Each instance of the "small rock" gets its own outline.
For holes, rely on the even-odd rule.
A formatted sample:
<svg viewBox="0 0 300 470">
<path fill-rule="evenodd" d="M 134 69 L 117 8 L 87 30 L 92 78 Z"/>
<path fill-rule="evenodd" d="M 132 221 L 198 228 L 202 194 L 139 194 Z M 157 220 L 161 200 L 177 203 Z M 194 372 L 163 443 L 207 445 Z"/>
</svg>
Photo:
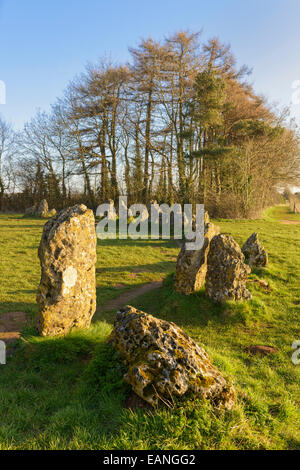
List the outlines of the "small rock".
<svg viewBox="0 0 300 470">
<path fill-rule="evenodd" d="M 184 243 L 178 256 L 174 284 L 174 290 L 179 293 L 189 295 L 199 290 L 204 285 L 207 269 L 207 258 L 211 239 L 220 232 L 220 228 L 209 222 L 208 216 L 206 214 L 206 218 L 204 232 L 204 244 L 200 250 L 186 250 L 186 244 Z"/>
<path fill-rule="evenodd" d="M 239 246 L 233 238 L 228 235 L 221 234 L 214 237 L 210 244 L 210 248 L 207 260 L 206 291 L 208 296 L 216 302 L 223 302 L 229 300 L 251 300 L 251 294 L 246 287 L 247 278 L 251 271 L 250 267 L 244 263 L 244 256 Z"/>
<path fill-rule="evenodd" d="M 255 266 L 259 266 L 266 267 L 268 263 L 268 256 L 264 248 L 261 244 L 258 239 L 258 234 L 254 232 L 243 245 L 241 250 L 248 260 L 248 263 L 251 268 Z"/>
<path fill-rule="evenodd" d="M 132 386 L 134 392 L 151 405 L 156 405 L 160 403 L 169 404 L 173 402 L 173 398 L 177 396 L 199 397 L 209 399 L 216 406 L 224 406 L 229 409 L 233 406 L 236 398 L 234 388 L 227 383 L 219 370 L 214 367 L 207 353 L 180 329 L 176 324 L 161 320 L 130 306 L 125 306 L 117 313 L 110 341 L 126 360 L 128 367 L 124 380 Z"/>
</svg>

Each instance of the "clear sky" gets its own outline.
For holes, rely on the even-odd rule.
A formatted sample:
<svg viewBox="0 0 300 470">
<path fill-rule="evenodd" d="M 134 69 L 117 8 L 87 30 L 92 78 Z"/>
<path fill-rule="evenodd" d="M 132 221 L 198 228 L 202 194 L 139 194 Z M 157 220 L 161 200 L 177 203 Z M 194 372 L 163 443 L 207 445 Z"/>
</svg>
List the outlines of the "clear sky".
<svg viewBox="0 0 300 470">
<path fill-rule="evenodd" d="M 94 61 L 107 54 L 116 62 L 124 62 L 129 58 L 127 46 L 135 46 L 142 37 L 163 38 L 166 34 L 185 29 L 196 31 L 203 29 L 203 38 L 218 36 L 223 42 L 230 43 L 240 65 L 245 64 L 253 68 L 252 81 L 257 92 L 265 95 L 272 101 L 286 106 L 292 102 L 292 83 L 300 78 L 300 0 L 89 0 L 0 0 L 0 79 L 6 83 L 6 104 L 0 104 L 0 114 L 19 128 L 34 114 L 37 108 L 46 109 L 62 92 L 69 80 L 84 70 L 85 63 Z M 292 107 L 292 112 L 300 125 L 300 103 Z"/>
</svg>

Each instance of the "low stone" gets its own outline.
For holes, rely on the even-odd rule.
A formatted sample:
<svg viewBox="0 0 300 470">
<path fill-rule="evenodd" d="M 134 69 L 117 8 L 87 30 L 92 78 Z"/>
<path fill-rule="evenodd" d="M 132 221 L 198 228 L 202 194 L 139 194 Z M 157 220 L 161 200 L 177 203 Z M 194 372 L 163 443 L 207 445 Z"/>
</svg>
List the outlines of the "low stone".
<svg viewBox="0 0 300 470">
<path fill-rule="evenodd" d="M 235 390 L 225 379 L 219 370 L 215 368 L 205 350 L 183 332 L 176 324 L 158 319 L 151 315 L 127 305 L 117 312 L 113 331 L 109 341 L 121 354 L 125 359 L 129 370 L 124 377 L 125 381 L 131 385 L 134 392 L 144 400 L 152 405 L 163 403 L 167 405 L 171 403 L 175 397 L 186 397 L 209 399 L 216 407 L 223 406 L 229 409 L 233 406 L 236 398 Z"/>
<path fill-rule="evenodd" d="M 251 271 L 250 267 L 244 263 L 244 256 L 239 246 L 233 238 L 228 235 L 221 234 L 214 237 L 210 244 L 210 248 L 207 260 L 206 291 L 207 295 L 213 300 L 217 302 L 224 302 L 228 300 L 251 300 L 251 294 L 246 287 L 247 278 Z"/>
<path fill-rule="evenodd" d="M 244 244 L 241 249 L 247 260 L 250 267 L 259 266 L 266 267 L 268 263 L 268 256 L 263 246 L 259 241 L 258 234 L 254 232 L 248 239 Z"/>
<path fill-rule="evenodd" d="M 66 334 L 74 327 L 79 328 L 88 328 L 96 307 L 96 288 L 95 279 L 96 245 L 95 222 L 93 212 L 82 205 L 77 205 L 61 211 L 55 218 L 51 218 L 45 225 L 38 252 L 41 265 L 41 279 L 37 295 L 37 301 L 39 309 L 38 318 L 38 330 L 42 336 Z"/>
<path fill-rule="evenodd" d="M 186 243 L 184 243 L 178 256 L 174 284 L 174 288 L 176 292 L 189 295 L 199 290 L 204 285 L 207 269 L 207 258 L 211 239 L 220 232 L 220 228 L 209 222 L 208 214 L 205 219 L 204 238 L 204 244 L 200 250 L 188 250 L 186 247 Z"/>
</svg>

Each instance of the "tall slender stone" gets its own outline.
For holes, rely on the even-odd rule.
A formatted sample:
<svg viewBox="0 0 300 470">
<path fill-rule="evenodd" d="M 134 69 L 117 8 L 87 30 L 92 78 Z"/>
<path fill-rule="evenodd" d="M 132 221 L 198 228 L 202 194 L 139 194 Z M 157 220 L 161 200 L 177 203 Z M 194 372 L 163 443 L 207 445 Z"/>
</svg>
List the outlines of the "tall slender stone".
<svg viewBox="0 0 300 470">
<path fill-rule="evenodd" d="M 37 301 L 39 309 L 38 318 L 38 330 L 42 336 L 49 336 L 68 333 L 73 327 L 80 328 L 88 328 L 96 307 L 96 284 L 95 279 L 96 245 L 95 220 L 93 212 L 82 205 L 77 205 L 63 210 L 57 216 L 52 218 L 45 224 L 38 252 L 41 265 L 41 279 L 37 295 Z"/>
</svg>

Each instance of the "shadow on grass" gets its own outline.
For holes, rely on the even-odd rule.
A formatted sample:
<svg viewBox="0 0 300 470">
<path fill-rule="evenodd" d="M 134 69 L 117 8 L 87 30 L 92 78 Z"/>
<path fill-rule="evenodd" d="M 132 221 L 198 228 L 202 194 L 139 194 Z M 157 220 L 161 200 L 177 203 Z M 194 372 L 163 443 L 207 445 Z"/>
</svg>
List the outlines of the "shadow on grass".
<svg viewBox="0 0 300 470">
<path fill-rule="evenodd" d="M 17 302 L 1 302 L 0 305 L 0 316 L 2 312 L 3 313 L 20 311 L 31 314 L 34 316 L 37 312 L 37 306 L 35 303 Z M 16 293 L 23 292 L 21 291 L 16 291 Z M 30 292 L 32 291 L 27 291 Z"/>
</svg>

